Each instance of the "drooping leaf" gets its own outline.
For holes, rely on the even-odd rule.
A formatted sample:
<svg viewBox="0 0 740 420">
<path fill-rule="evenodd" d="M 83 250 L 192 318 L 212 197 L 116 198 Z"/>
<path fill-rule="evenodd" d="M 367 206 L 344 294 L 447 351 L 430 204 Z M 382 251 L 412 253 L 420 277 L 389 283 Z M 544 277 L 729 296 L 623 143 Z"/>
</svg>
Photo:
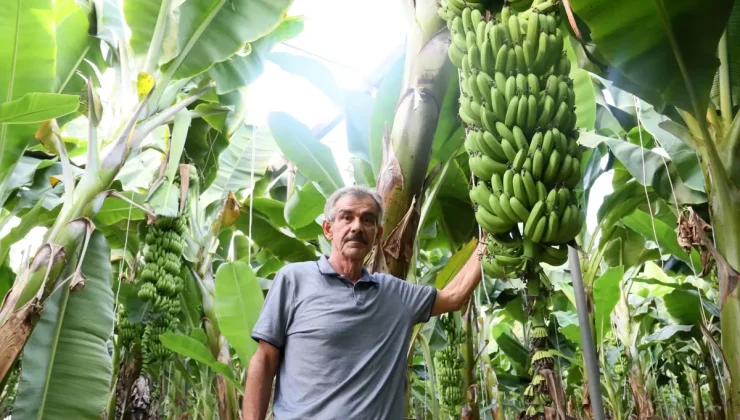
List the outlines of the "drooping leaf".
<svg viewBox="0 0 740 420">
<path fill-rule="evenodd" d="M 454 277 L 471 257 L 475 251 L 479 241 L 475 238 L 471 240 L 463 247 L 453 255 L 444 267 L 437 275 L 435 282 L 435 286 L 438 290 L 444 288 Z"/>
<path fill-rule="evenodd" d="M 75 73 L 81 65 L 82 61 L 97 44 L 96 39 L 88 33 L 90 25 L 89 15 L 92 10 L 79 4 L 73 0 L 57 0 L 54 4 L 56 47 L 56 74 L 53 88 L 53 92 L 60 93 L 68 86 L 71 79 L 75 77 Z"/>
<path fill-rule="evenodd" d="M 668 325 L 655 332 L 643 338 L 642 342 L 646 344 L 651 343 L 666 341 L 678 334 L 691 331 L 693 327 L 692 325 Z"/>
<path fill-rule="evenodd" d="M 502 323 L 500 324 L 496 324 L 492 329 L 492 335 L 501 350 L 514 362 L 523 367 L 527 366 L 529 358 L 529 351 L 511 332 L 509 327 Z"/>
<path fill-rule="evenodd" d="M 607 145 L 615 156 L 636 180 L 643 185 L 650 186 L 666 200 L 673 202 L 675 196 L 680 204 L 698 204 L 706 202 L 706 195 L 690 188 L 683 183 L 672 161 L 651 150 L 634 144 L 630 142 L 597 135 L 593 133 L 586 133 L 580 137 L 579 142 L 593 146 L 601 142 Z"/>
<path fill-rule="evenodd" d="M 387 124 L 389 134 L 393 126 L 395 111 L 400 95 L 404 72 L 405 55 L 398 58 L 386 75 L 379 87 L 371 116 L 369 131 L 369 151 L 370 163 L 374 174 L 373 179 L 377 179 L 380 169 L 382 158 L 382 137 Z"/>
<path fill-rule="evenodd" d="M 573 80 L 573 88 L 576 100 L 575 107 L 576 108 L 577 126 L 586 130 L 593 130 L 595 125 L 596 117 L 596 103 L 593 82 L 588 72 L 582 69 L 575 68 L 571 70 L 570 76 Z"/>
<path fill-rule="evenodd" d="M 667 225 L 661 220 L 639 209 L 622 219 L 624 224 L 631 229 L 639 233 L 649 240 L 656 241 L 657 235 L 657 242 L 664 254 L 670 254 L 690 265 L 691 263 L 689 256 L 678 243 L 675 228 Z M 697 266 L 696 269 L 700 270 L 700 266 Z"/>
<path fill-rule="evenodd" d="M 220 330 L 238 354 L 243 366 L 247 366 L 257 347 L 257 343 L 251 338 L 251 332 L 259 316 L 264 300 L 262 290 L 253 271 L 247 262 L 234 262 L 221 265 L 218 269 L 215 282 L 216 288 L 215 308 Z"/>
<path fill-rule="evenodd" d="M 323 211 L 326 199 L 316 187 L 313 182 L 307 182 L 301 187 L 297 187 L 291 195 L 285 205 L 284 212 L 284 217 L 290 226 L 297 229 L 305 226 L 316 219 Z"/>
<path fill-rule="evenodd" d="M 287 223 L 284 217 L 284 210 L 285 204 L 281 201 L 265 197 L 255 197 L 250 200 L 247 200 L 244 204 L 245 207 L 249 207 L 250 203 L 255 211 L 260 212 L 269 219 L 272 223 L 278 227 L 286 227 Z"/>
<path fill-rule="evenodd" d="M 624 275 L 624 266 L 617 266 L 609 269 L 605 272 L 594 282 L 593 291 L 595 311 L 594 319 L 595 327 L 595 333 L 597 342 L 601 342 L 607 332 L 611 330 L 611 320 L 610 322 L 611 313 L 618 301 L 621 293 L 620 284 Z"/>
<path fill-rule="evenodd" d="M 319 190 L 327 197 L 333 192 L 343 186 L 344 183 L 331 150 L 326 146 L 315 139 L 308 128 L 300 122 L 286 113 L 276 112 L 268 115 L 268 124 L 276 143 L 282 152 L 297 168 L 307 179 L 316 183 Z"/>
<path fill-rule="evenodd" d="M 16 100 L 0 104 L 0 124 L 25 124 L 38 123 L 43 121 L 60 117 L 73 112 L 77 110 L 79 106 L 79 97 L 75 95 L 71 95 L 47 93 L 29 93 Z"/>
<path fill-rule="evenodd" d="M 205 345 L 195 338 L 179 334 L 167 332 L 160 335 L 160 339 L 163 345 L 172 351 L 184 356 L 192 359 L 209 367 L 215 372 L 222 374 L 231 384 L 238 388 L 242 387 L 234 377 L 232 370 L 225 364 L 216 360 Z"/>
<path fill-rule="evenodd" d="M 121 3 L 116 0 L 91 0 L 95 8 L 97 36 L 113 48 L 117 49 L 120 41 L 125 40 L 127 23 L 124 19 L 123 11 L 121 8 Z"/>
<path fill-rule="evenodd" d="M 236 227 L 246 235 L 251 234 L 251 239 L 261 247 L 265 248 L 283 260 L 289 262 L 296 262 L 313 260 L 317 258 L 314 248 L 302 241 L 296 238 L 288 236 L 262 216 L 252 212 L 251 228 L 250 225 L 250 214 L 247 212 L 243 212 L 236 222 Z"/>
<path fill-rule="evenodd" d="M 104 199 L 103 205 L 95 215 L 95 220 L 96 225 L 110 225 L 118 222 L 122 220 L 143 220 L 145 216 L 144 212 L 139 208 L 121 199 L 114 196 L 110 196 Z M 142 204 L 146 195 L 133 192 L 124 192 L 120 194 L 138 204 Z"/>
<path fill-rule="evenodd" d="M 314 85 L 336 105 L 339 109 L 343 109 L 344 103 L 344 97 L 343 93 L 335 81 L 331 72 L 323 63 L 312 57 L 307 55 L 300 55 L 284 52 L 274 52 L 269 56 L 269 60 L 275 63 L 285 71 L 304 78 Z"/>
<path fill-rule="evenodd" d="M 39 321 L 24 349 L 22 373 L 13 418 L 21 419 L 58 419 L 62 418 L 99 419 L 106 403 L 112 370 L 112 360 L 106 343 L 113 328 L 113 292 L 110 284 L 112 276 L 110 260 L 110 248 L 100 232 L 93 232 L 82 262 L 82 272 L 86 278 L 84 289 L 71 293 L 69 286 L 63 287 L 50 297 Z M 77 264 L 78 255 L 67 255 L 69 260 L 61 279 L 72 275 Z"/>
<path fill-rule="evenodd" d="M 633 267 L 645 261 L 660 259 L 660 251 L 657 249 L 645 247 L 645 237 L 631 229 L 627 229 L 621 226 L 617 226 L 610 238 L 603 238 L 609 241 L 605 246 L 604 253 L 604 260 L 608 266 L 614 267 L 621 265 L 628 267 Z"/>
<path fill-rule="evenodd" d="M 179 9 L 180 15 L 178 38 L 179 54 L 170 62 L 162 66 L 163 71 L 170 72 L 174 69 L 174 79 L 180 79 L 196 76 L 211 68 L 213 64 L 224 61 L 244 48 L 245 44 L 256 40 L 266 35 L 277 26 L 293 0 L 191 0 L 182 4 Z"/>
<path fill-rule="evenodd" d="M 53 5 L 51 0 L 11 0 L 3 3 L 3 10 L 0 14 L 0 56 L 0 104 L 18 99 L 29 93 L 38 92 L 47 93 L 52 92 L 55 78 L 56 46 L 54 31 Z M 18 160 L 30 141 L 37 127 L 33 124 L 25 125 L 14 125 L 0 124 L 0 181 Z"/>
<path fill-rule="evenodd" d="M 219 164 L 216 179 L 201 196 L 201 204 L 206 205 L 225 198 L 229 191 L 236 192 L 251 186 L 252 172 L 254 172 L 254 179 L 256 180 L 263 175 L 269 161 L 275 153 L 275 142 L 266 130 L 244 125 L 232 137 L 228 146 L 219 156 Z M 255 153 L 251 154 L 253 147 Z"/>
<path fill-rule="evenodd" d="M 362 91 L 351 91 L 345 93 L 344 104 L 345 123 L 347 131 L 347 146 L 349 152 L 366 163 L 370 163 L 369 146 L 369 131 L 371 115 L 375 100 L 368 92 Z"/>
<path fill-rule="evenodd" d="M 686 110 L 693 110 L 680 68 L 677 64 L 676 53 L 681 55 L 690 81 L 694 87 L 700 116 L 704 115 L 714 74 L 719 64 L 716 54 L 717 45 L 731 11 L 733 0 L 721 0 L 708 3 L 696 0 L 672 1 L 659 0 L 655 2 L 636 0 L 617 2 L 606 0 L 571 0 L 572 10 L 589 26 L 591 38 L 599 55 L 616 69 L 607 73 L 611 80 L 624 89 L 642 98 L 657 96 L 663 101 Z"/>
<path fill-rule="evenodd" d="M 643 102 L 641 106 L 640 118 L 644 127 L 667 153 L 674 164 L 681 179 L 688 187 L 696 191 L 705 192 L 704 179 L 702 170 L 695 150 L 690 146 L 693 141 L 691 134 L 685 127 L 657 113 L 653 107 Z"/>
<path fill-rule="evenodd" d="M 219 94 L 232 91 L 255 81 L 263 72 L 265 64 L 275 45 L 295 37 L 302 32 L 304 26 L 303 19 L 296 17 L 286 17 L 280 23 L 278 27 L 266 35 L 250 43 L 251 47 L 248 54 L 235 54 L 227 60 L 217 63 L 208 71 L 209 76 L 216 82 L 216 89 Z"/>
<path fill-rule="evenodd" d="M 557 320 L 559 330 L 563 335 L 574 343 L 580 346 L 581 342 L 579 323 L 577 314 L 572 312 L 559 311 L 555 311 L 551 313 Z"/>
<path fill-rule="evenodd" d="M 43 209 L 42 205 L 42 201 L 39 201 L 31 210 L 20 218 L 20 223 L 14 227 L 4 236 L 0 237 L 0 266 L 2 266 L 6 259 L 10 251 L 11 246 L 25 237 L 34 227 L 38 226 L 38 217 Z"/>
<path fill-rule="evenodd" d="M 671 316 L 681 324 L 692 325 L 696 325 L 702 322 L 702 314 L 701 316 L 702 307 L 700 298 L 696 290 L 688 290 L 676 289 L 663 296 L 666 309 Z"/>
<path fill-rule="evenodd" d="M 185 153 L 186 161 L 194 165 L 200 176 L 200 182 L 201 188 L 207 189 L 215 179 L 218 172 L 219 158 L 221 154 L 229 145 L 228 139 L 222 134 L 212 129 L 208 123 L 202 119 L 196 119 L 192 121 L 185 144 Z"/>
</svg>

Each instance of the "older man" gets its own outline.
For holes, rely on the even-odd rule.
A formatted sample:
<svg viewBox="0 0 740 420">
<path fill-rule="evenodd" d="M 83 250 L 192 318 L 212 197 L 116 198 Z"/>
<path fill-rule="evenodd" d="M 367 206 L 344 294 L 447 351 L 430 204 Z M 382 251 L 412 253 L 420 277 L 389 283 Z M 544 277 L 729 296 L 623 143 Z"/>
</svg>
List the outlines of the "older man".
<svg viewBox="0 0 740 420">
<path fill-rule="evenodd" d="M 481 273 L 477 255 L 473 255 L 454 279 L 442 291 L 430 286 L 412 284 L 387 274 L 368 272 L 363 265 L 364 259 L 382 235 L 382 202 L 377 193 L 364 187 L 354 186 L 339 189 L 326 202 L 323 230 L 332 247 L 331 257 L 323 256 L 316 261 L 289 264 L 279 271 L 268 293 L 258 321 L 251 336 L 258 342 L 258 348 L 249 365 L 243 408 L 243 420 L 265 419 L 274 377 L 277 373 L 273 409 L 276 420 L 399 420 L 403 418 L 405 373 L 409 341 L 414 325 L 428 320 L 432 316 L 460 309 L 480 281 Z"/>
</svg>

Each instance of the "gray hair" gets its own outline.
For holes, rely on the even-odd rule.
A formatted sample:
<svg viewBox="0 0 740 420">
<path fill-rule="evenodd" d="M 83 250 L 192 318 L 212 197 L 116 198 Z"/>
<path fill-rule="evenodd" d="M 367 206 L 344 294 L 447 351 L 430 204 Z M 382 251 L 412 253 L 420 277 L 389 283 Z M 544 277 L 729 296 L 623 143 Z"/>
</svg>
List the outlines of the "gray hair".
<svg viewBox="0 0 740 420">
<path fill-rule="evenodd" d="M 334 214 L 336 202 L 346 196 L 354 198 L 363 198 L 370 197 L 375 201 L 378 211 L 378 215 L 376 223 L 379 227 L 382 223 L 383 217 L 383 209 L 381 196 L 375 189 L 362 185 L 353 185 L 340 188 L 331 194 L 327 199 L 324 210 L 324 219 L 333 223 L 335 214 Z"/>
</svg>

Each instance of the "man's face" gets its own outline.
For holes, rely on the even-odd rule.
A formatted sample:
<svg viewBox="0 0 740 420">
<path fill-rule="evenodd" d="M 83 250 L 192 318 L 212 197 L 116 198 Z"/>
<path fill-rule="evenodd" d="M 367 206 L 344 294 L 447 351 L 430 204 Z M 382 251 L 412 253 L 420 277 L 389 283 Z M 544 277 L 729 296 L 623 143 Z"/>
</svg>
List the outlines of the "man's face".
<svg viewBox="0 0 740 420">
<path fill-rule="evenodd" d="M 332 253 L 338 253 L 351 260 L 362 260 L 370 251 L 376 240 L 382 236 L 382 228 L 377 226 L 378 210 L 375 201 L 369 197 L 357 198 L 346 196 L 336 202 L 334 209 L 334 219 L 331 223 L 325 220 L 323 224 L 324 233 L 332 243 Z"/>
</svg>

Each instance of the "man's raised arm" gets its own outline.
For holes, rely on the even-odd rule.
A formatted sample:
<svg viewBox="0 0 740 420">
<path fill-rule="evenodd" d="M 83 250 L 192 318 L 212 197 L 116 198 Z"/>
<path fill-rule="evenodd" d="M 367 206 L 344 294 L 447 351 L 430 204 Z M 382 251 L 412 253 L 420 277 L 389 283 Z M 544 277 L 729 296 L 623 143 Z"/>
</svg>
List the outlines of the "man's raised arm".
<svg viewBox="0 0 740 420">
<path fill-rule="evenodd" d="M 448 312 L 460 310 L 462 306 L 469 298 L 482 278 L 481 264 L 479 258 L 479 254 L 486 252 L 485 245 L 479 244 L 474 253 L 456 275 L 443 289 L 438 291 L 437 296 L 432 307 L 431 316 L 436 316 Z"/>
<path fill-rule="evenodd" d="M 243 401 L 242 416 L 242 420 L 264 420 L 266 415 L 272 389 L 273 380 L 278 368 L 280 354 L 280 350 L 272 345 L 264 341 L 260 341 L 256 352 L 250 361 L 247 376 Z"/>
</svg>

